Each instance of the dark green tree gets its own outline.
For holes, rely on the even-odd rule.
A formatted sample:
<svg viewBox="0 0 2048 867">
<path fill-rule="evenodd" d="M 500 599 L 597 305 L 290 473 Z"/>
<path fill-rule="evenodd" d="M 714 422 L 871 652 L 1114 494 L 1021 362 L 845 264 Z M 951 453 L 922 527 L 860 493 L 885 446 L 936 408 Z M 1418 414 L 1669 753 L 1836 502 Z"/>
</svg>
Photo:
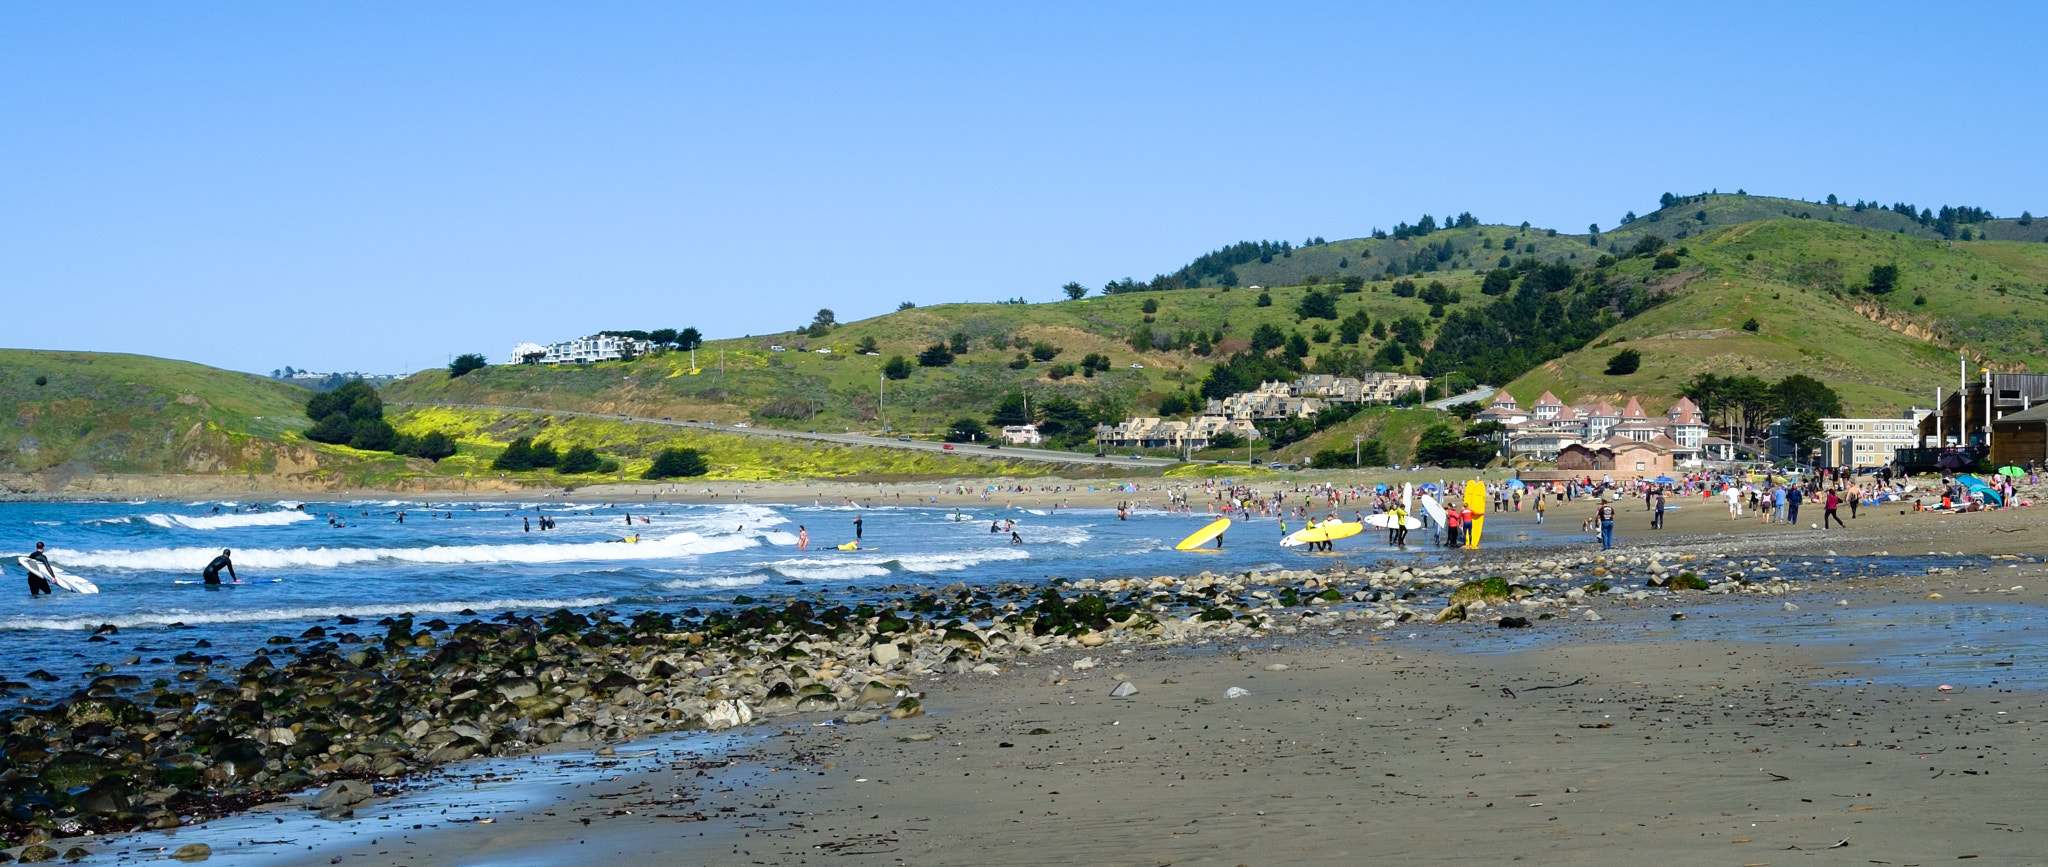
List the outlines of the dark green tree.
<svg viewBox="0 0 2048 867">
<path fill-rule="evenodd" d="M 1089 290 L 1085 287 L 1077 282 L 1069 282 L 1061 287 L 1062 291 L 1069 300 L 1077 300 L 1085 296 Z"/>
<path fill-rule="evenodd" d="M 514 440 L 493 460 L 492 469 L 504 471 L 524 471 L 534 469 L 533 452 L 533 442 L 531 437 L 521 437 Z"/>
<path fill-rule="evenodd" d="M 457 356 L 448 366 L 450 379 L 457 378 L 489 365 L 484 355 L 473 353 L 469 353 Z"/>
<path fill-rule="evenodd" d="M 943 367 L 951 365 L 954 360 L 954 353 L 946 343 L 934 343 L 918 355 L 918 363 L 925 367 Z"/>
<path fill-rule="evenodd" d="M 1050 362 L 1064 350 L 1045 342 L 1035 342 L 1029 352 L 1034 360 L 1042 362 Z"/>
<path fill-rule="evenodd" d="M 1029 424 L 1033 421 L 1029 412 L 1027 400 L 1021 393 L 1012 392 L 1003 396 L 990 420 L 990 426 L 996 428 Z"/>
<path fill-rule="evenodd" d="M 675 343 L 678 349 L 686 351 L 698 348 L 703 341 L 700 332 L 695 327 L 687 327 L 678 331 Z"/>
<path fill-rule="evenodd" d="M 1310 352 L 1309 342 L 1298 332 L 1294 332 L 1289 335 L 1286 345 L 1287 354 L 1293 358 L 1300 359 L 1308 356 Z"/>
<path fill-rule="evenodd" d="M 958 443 L 973 442 L 983 440 L 987 438 L 985 429 L 981 422 L 972 418 L 964 417 L 954 421 L 944 436 L 945 442 Z"/>
<path fill-rule="evenodd" d="M 708 466 L 698 450 L 691 448 L 664 448 L 643 475 L 644 479 L 662 479 L 701 476 L 709 472 Z"/>
<path fill-rule="evenodd" d="M 1866 291 L 1879 295 L 1888 294 L 1897 288 L 1899 269 L 1895 264 L 1874 265 L 1870 271 Z"/>
<path fill-rule="evenodd" d="M 1609 359 L 1605 371 L 1605 375 L 1618 376 L 1633 374 L 1639 369 L 1641 361 L 1641 355 L 1639 351 L 1631 348 L 1620 351 Z"/>
<path fill-rule="evenodd" d="M 909 378 L 913 369 L 909 361 L 903 355 L 892 356 L 884 365 L 882 371 L 887 378 L 893 380 L 903 380 Z"/>
<path fill-rule="evenodd" d="M 873 336 L 864 336 L 857 345 L 856 350 L 859 354 L 868 355 L 878 353 L 878 343 Z"/>
<path fill-rule="evenodd" d="M 1339 319 L 1336 294 L 1311 289 L 1305 293 L 1295 309 L 1297 320 L 1315 319 L 1334 320 Z"/>
<path fill-rule="evenodd" d="M 1844 414 L 1843 405 L 1837 393 L 1824 383 L 1803 374 L 1792 374 L 1779 381 L 1771 389 L 1773 408 L 1779 415 L 1789 417 L 1805 411 L 1812 411 L 1819 417 L 1840 417 Z"/>
<path fill-rule="evenodd" d="M 569 448 L 562 456 L 557 466 L 557 471 L 564 474 L 586 474 L 598 472 L 602 462 L 595 450 L 587 446 L 577 445 Z"/>
</svg>

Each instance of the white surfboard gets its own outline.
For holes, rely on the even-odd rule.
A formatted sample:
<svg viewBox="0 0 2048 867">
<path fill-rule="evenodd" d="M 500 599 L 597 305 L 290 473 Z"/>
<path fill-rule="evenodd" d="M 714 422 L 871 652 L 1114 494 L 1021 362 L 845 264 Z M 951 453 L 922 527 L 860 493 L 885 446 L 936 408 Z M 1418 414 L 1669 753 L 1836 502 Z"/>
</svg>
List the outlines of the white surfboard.
<svg viewBox="0 0 2048 867">
<path fill-rule="evenodd" d="M 1395 518 L 1391 513 L 1383 513 L 1365 517 L 1365 523 L 1371 526 L 1383 529 L 1391 529 Z M 1405 517 L 1401 519 L 1406 529 L 1414 530 L 1422 527 L 1422 521 L 1413 517 Z"/>
<path fill-rule="evenodd" d="M 1432 496 L 1428 494 L 1423 494 L 1420 499 L 1425 512 L 1438 527 L 1443 527 L 1447 525 L 1447 513 L 1443 506 Z"/>
<path fill-rule="evenodd" d="M 94 594 L 99 592 L 99 588 L 90 581 L 53 566 L 47 566 L 42 562 L 23 555 L 17 558 L 21 565 L 31 573 L 41 576 L 56 588 L 83 594 Z"/>
</svg>

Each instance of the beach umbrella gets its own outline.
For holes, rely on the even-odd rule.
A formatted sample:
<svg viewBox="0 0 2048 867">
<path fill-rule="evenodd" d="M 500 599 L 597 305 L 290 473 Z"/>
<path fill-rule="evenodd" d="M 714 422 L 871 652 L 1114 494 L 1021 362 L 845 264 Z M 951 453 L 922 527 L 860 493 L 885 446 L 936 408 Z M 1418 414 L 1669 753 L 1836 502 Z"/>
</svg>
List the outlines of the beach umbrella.
<svg viewBox="0 0 2048 867">
<path fill-rule="evenodd" d="M 2006 466 L 1999 469 L 1997 473 L 2010 477 L 2020 477 L 2025 475 L 2025 470 L 2016 466 Z"/>
<path fill-rule="evenodd" d="M 1506 484 L 1510 487 L 1517 488 L 1526 487 L 1524 482 L 1519 479 L 1509 479 Z"/>
<path fill-rule="evenodd" d="M 1660 484 L 1671 484 L 1675 483 L 1675 480 L 1667 476 L 1661 476 L 1651 480 L 1654 482 Z"/>
</svg>

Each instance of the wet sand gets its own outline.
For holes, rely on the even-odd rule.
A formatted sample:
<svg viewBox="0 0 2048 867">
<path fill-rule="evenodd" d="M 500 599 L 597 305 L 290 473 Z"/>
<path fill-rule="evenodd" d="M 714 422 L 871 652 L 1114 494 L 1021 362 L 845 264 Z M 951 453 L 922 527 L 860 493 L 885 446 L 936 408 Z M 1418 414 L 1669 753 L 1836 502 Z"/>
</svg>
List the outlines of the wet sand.
<svg viewBox="0 0 2048 867">
<path fill-rule="evenodd" d="M 1979 678 L 1954 692 L 1884 677 L 1898 669 L 1855 660 L 1914 651 L 1880 635 L 1816 641 L 1803 627 L 1916 606 L 2042 606 L 2048 567 L 2032 562 L 1947 573 L 1844 580 L 1786 598 L 1688 596 L 1594 600 L 1601 622 L 1566 617 L 1511 632 L 1484 623 L 1357 631 L 1275 629 L 1255 639 L 1173 650 L 1136 644 L 1048 654 L 991 676 L 957 675 L 925 680 L 927 717 L 854 726 L 816 727 L 826 716 L 778 720 L 733 769 L 650 770 L 561 793 L 556 807 L 503 814 L 494 823 L 379 836 L 377 843 L 311 851 L 298 863 L 511 865 L 596 862 L 689 864 L 1294 864 L 1378 859 L 1437 863 L 1700 864 L 1927 864 L 1979 857 L 1986 863 L 2038 863 L 2048 702 L 2039 691 L 2009 690 Z M 1925 524 L 1947 536 L 2024 521 L 2027 511 L 1920 521 L 1989 520 L 1981 526 Z M 1858 537 L 1865 546 L 1906 536 L 1895 513 Z M 1801 544 L 1789 534 L 1764 540 L 1788 551 Z M 1109 691 L 1128 680 L 1139 692 L 1117 699 Z M 1076 671 L 1083 654 L 1102 664 Z"/>
</svg>

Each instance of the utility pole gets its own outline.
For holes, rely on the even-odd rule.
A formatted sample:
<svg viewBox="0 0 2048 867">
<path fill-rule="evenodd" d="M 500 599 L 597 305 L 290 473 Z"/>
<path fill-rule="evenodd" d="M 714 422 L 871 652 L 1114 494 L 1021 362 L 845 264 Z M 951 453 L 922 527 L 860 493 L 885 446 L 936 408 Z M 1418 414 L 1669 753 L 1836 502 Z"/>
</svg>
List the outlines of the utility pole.
<svg viewBox="0 0 2048 867">
<path fill-rule="evenodd" d="M 877 408 L 878 420 L 882 421 L 884 425 L 884 432 L 889 429 L 883 410 L 885 406 L 885 389 L 886 373 L 878 371 L 878 403 Z"/>
<path fill-rule="evenodd" d="M 1363 434 L 1354 434 L 1354 468 L 1358 468 L 1361 461 Z"/>
</svg>

